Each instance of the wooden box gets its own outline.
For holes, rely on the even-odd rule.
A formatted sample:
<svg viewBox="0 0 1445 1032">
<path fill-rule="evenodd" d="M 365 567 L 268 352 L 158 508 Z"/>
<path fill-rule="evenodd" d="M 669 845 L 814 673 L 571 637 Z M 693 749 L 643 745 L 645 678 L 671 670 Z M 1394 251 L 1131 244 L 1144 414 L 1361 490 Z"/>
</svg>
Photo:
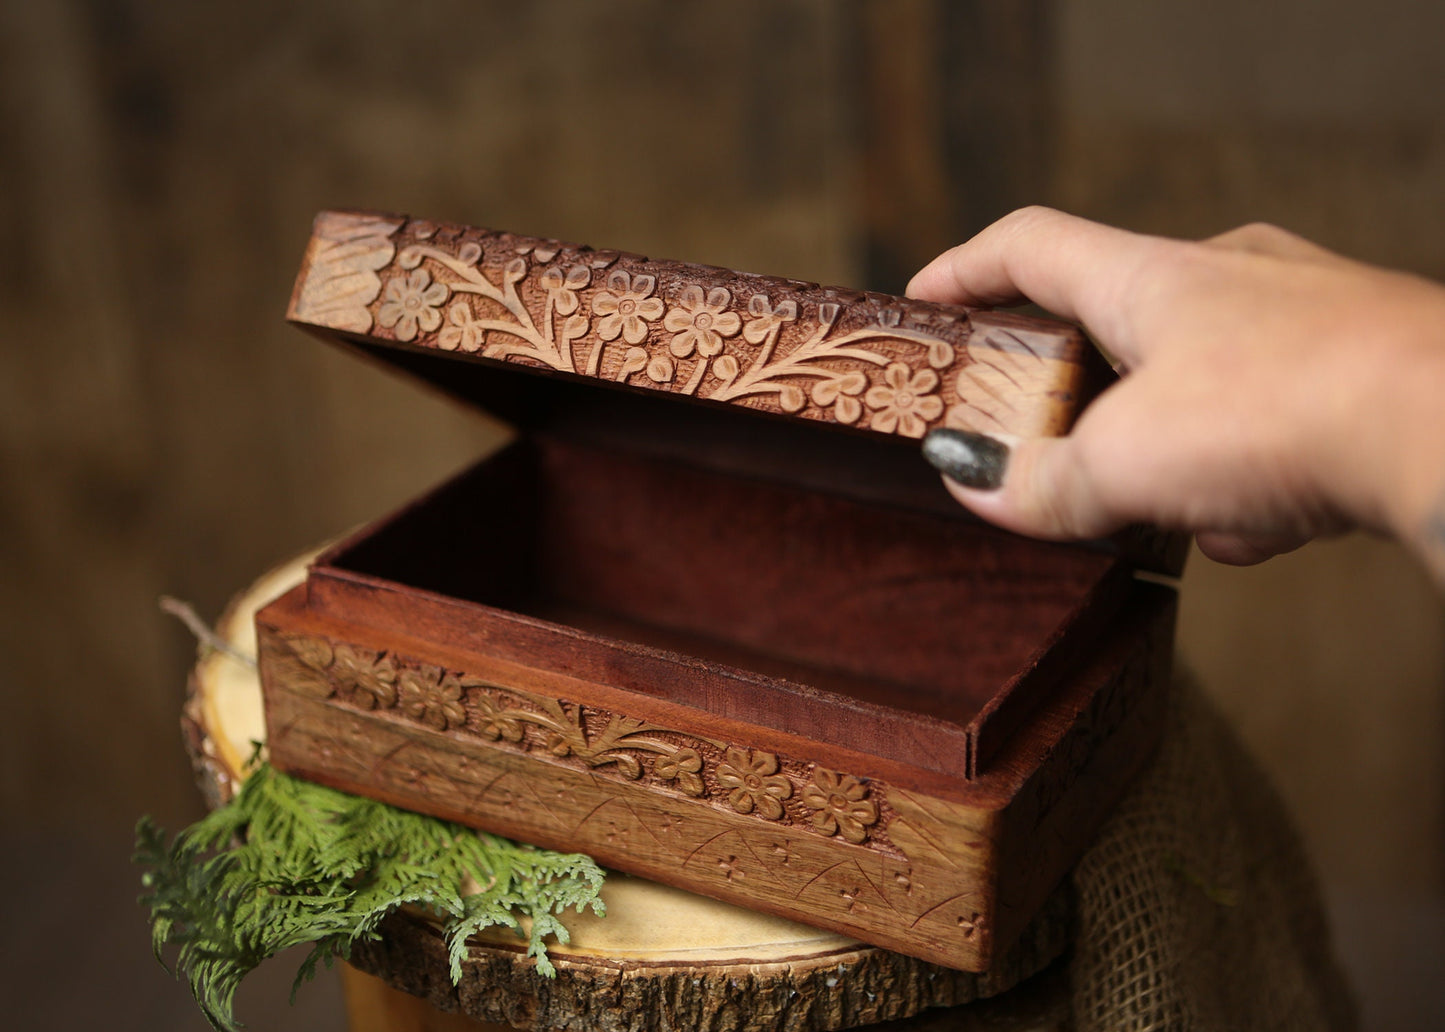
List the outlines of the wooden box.
<svg viewBox="0 0 1445 1032">
<path fill-rule="evenodd" d="M 918 453 L 917 438 L 937 424 L 1025 435 L 1061 433 L 1108 372 L 1073 327 L 1001 313 L 975 312 L 398 217 L 336 212 L 319 215 L 289 309 L 292 322 L 398 366 L 524 427 L 518 441 L 319 557 L 303 584 L 257 615 L 271 762 L 308 778 L 553 848 L 585 851 L 607 865 L 965 970 L 987 970 L 1069 869 L 1157 738 L 1173 628 L 1173 590 L 1133 576 L 1139 554 L 1177 573 L 1177 548 L 1128 553 L 1112 542 L 1073 547 L 1023 540 L 978 523 L 952 502 Z"/>
</svg>

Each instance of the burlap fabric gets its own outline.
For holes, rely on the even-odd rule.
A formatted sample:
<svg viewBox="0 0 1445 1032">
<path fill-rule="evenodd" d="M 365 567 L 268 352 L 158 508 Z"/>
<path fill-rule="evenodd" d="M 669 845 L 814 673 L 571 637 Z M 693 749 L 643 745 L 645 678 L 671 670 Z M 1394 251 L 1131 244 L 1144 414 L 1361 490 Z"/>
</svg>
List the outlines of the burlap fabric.
<svg viewBox="0 0 1445 1032">
<path fill-rule="evenodd" d="M 1180 677 L 1174 687 L 1166 731 L 1157 759 L 1130 791 L 1073 874 L 1079 921 L 1070 974 L 1076 1030 L 1083 1032 L 1152 1032 L 1159 1030 L 1333 1030 L 1355 1027 L 1354 1006 L 1332 951 L 1318 888 L 1293 826 L 1265 776 L 1241 746 L 1231 729 L 1189 677 Z"/>
</svg>

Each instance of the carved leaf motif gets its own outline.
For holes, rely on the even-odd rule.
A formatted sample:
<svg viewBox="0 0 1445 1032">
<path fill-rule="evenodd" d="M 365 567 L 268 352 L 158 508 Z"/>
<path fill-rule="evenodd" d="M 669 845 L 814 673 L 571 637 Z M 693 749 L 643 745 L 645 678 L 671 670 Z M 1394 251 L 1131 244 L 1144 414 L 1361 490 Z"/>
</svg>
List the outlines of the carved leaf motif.
<svg viewBox="0 0 1445 1032">
<path fill-rule="evenodd" d="M 368 306 L 380 295 L 381 283 L 378 272 L 390 263 L 396 251 L 390 236 L 402 225 L 401 221 L 365 216 L 331 213 L 316 226 L 317 243 L 292 312 L 298 320 L 364 334 L 373 326 Z"/>
<path fill-rule="evenodd" d="M 324 670 L 331 665 L 335 655 L 331 646 L 325 639 L 301 636 L 287 637 L 287 643 L 302 663 L 315 670 Z"/>
<path fill-rule="evenodd" d="M 1032 398 L 1050 389 L 1048 362 L 1028 343 L 1027 334 L 1003 328 L 996 328 L 970 339 L 966 348 L 968 360 L 958 374 L 955 388 L 960 402 L 952 406 L 945 417 L 945 425 L 951 428 L 985 433 L 1004 433 L 1026 436 L 1049 432 L 1049 428 L 1033 425 L 1029 420 L 1033 410 L 1048 412 L 1053 407 L 1035 405 Z"/>
<path fill-rule="evenodd" d="M 665 355 L 657 355 L 648 363 L 646 370 L 648 377 L 657 383 L 667 383 L 673 379 L 675 372 L 671 359 Z"/>
<path fill-rule="evenodd" d="M 653 769 L 654 776 L 665 781 L 674 781 L 683 793 L 695 797 L 701 797 L 705 791 L 704 783 L 699 775 L 702 767 L 702 758 L 696 750 L 689 748 L 684 748 L 660 757 L 655 761 Z"/>
<path fill-rule="evenodd" d="M 467 265 L 475 266 L 482 256 L 483 252 L 480 244 L 475 241 L 467 241 L 460 246 L 457 253 L 458 260 Z"/>
<path fill-rule="evenodd" d="M 804 407 L 806 400 L 804 393 L 800 388 L 794 385 L 789 384 L 783 386 L 779 392 L 779 403 L 783 410 L 790 413 L 798 412 Z"/>
<path fill-rule="evenodd" d="M 617 381 L 625 380 L 628 376 L 645 368 L 648 363 L 648 356 L 646 350 L 640 347 L 633 347 L 627 351 L 616 376 Z"/>
<path fill-rule="evenodd" d="M 961 867 L 968 840 L 983 841 L 987 836 L 980 830 L 975 833 L 968 828 L 971 813 L 938 799 L 918 797 L 897 789 L 890 789 L 887 800 L 895 815 L 887 826 L 887 834 L 892 841 L 915 865 L 942 865 L 953 868 Z"/>
<path fill-rule="evenodd" d="M 730 382 L 736 378 L 739 372 L 739 365 L 737 360 L 733 355 L 725 354 L 719 357 L 712 365 L 713 374 L 721 381 Z"/>
</svg>

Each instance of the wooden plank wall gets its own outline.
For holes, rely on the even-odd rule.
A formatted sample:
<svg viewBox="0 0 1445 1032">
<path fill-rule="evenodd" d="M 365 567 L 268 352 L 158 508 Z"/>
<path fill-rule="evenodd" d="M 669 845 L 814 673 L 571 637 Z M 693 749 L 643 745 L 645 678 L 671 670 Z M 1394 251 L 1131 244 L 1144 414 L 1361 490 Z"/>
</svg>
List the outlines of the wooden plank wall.
<svg viewBox="0 0 1445 1032">
<path fill-rule="evenodd" d="M 1126 1 L 744 0 L 724 6 L 645 1 L 367 5 L 347 3 L 0 2 L 0 363 L 0 688 L 11 703 L 0 736 L 0 812 L 13 821 L 82 824 L 119 833 L 143 810 L 174 822 L 196 812 L 174 725 L 190 641 L 154 610 L 160 592 L 188 597 L 206 615 L 271 562 L 388 508 L 498 439 L 499 429 L 319 347 L 279 321 L 312 211 L 344 204 L 400 209 L 788 275 L 897 289 L 923 260 L 1016 205 L 1038 199 L 1146 231 L 1197 236 L 1263 217 L 1351 253 L 1445 279 L 1445 84 L 1426 43 L 1445 34 L 1440 5 L 1393 0 L 1364 20 L 1349 3 L 1165 5 Z M 1445 625 L 1439 598 L 1393 546 L 1354 537 L 1245 573 L 1195 563 L 1186 578 L 1182 647 L 1283 787 L 1328 878 L 1362 884 L 1445 886 Z"/>
</svg>

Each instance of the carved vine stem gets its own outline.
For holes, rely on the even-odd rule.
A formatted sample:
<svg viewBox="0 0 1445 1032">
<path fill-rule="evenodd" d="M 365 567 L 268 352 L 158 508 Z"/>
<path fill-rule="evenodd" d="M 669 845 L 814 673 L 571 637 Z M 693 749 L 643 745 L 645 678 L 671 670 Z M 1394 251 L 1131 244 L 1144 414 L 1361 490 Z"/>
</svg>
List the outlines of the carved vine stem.
<svg viewBox="0 0 1445 1032">
<path fill-rule="evenodd" d="M 864 328 L 825 343 L 826 336 L 833 329 L 833 321 L 829 318 L 811 338 L 796 348 L 785 357 L 774 362 L 770 360 L 782 327 L 778 325 L 771 328 L 756 359 L 741 376 L 724 384 L 709 396 L 713 400 L 724 401 L 752 394 L 782 392 L 788 385 L 769 382 L 781 376 L 799 375 L 825 379 L 837 375 L 836 371 L 815 368 L 805 364 L 822 359 L 852 359 L 880 366 L 888 364 L 888 358 L 874 352 L 847 346 L 858 342 L 878 339 L 903 340 L 929 347 L 931 359 L 935 348 L 944 343 L 932 335 L 895 327 Z"/>
<path fill-rule="evenodd" d="M 556 344 L 553 327 L 553 312 L 557 292 L 549 290 L 544 305 L 545 335 L 537 329 L 530 313 L 517 292 L 516 285 L 526 276 L 526 262 L 520 258 L 513 259 L 503 270 L 503 287 L 496 286 L 475 266 L 434 247 L 413 244 L 402 253 L 401 263 L 403 267 L 415 267 L 423 259 L 432 259 L 460 278 L 460 282 L 449 284 L 453 293 L 470 293 L 479 295 L 500 305 L 516 319 L 516 324 L 498 319 L 482 319 L 475 321 L 478 328 L 507 335 L 525 342 L 529 348 L 501 347 L 499 357 L 509 354 L 521 354 L 536 358 L 561 371 L 574 372 L 570 348 L 565 351 Z"/>
</svg>

